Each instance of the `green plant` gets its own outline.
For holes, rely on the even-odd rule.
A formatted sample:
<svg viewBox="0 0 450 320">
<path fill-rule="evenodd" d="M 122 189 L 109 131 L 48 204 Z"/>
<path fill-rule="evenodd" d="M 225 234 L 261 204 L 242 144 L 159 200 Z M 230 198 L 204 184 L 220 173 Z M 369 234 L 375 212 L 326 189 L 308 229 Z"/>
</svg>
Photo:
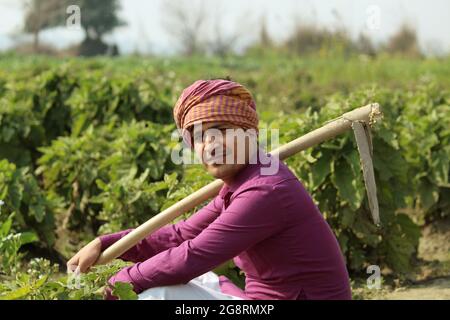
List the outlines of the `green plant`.
<svg viewBox="0 0 450 320">
<path fill-rule="evenodd" d="M 280 143 L 294 139 L 351 109 L 372 102 L 379 102 L 383 109 L 384 119 L 373 128 L 374 164 L 382 224 L 380 228 L 372 225 L 353 134 L 349 132 L 289 159 L 287 163 L 309 191 L 338 238 L 352 278 L 369 264 L 389 267 L 398 278 L 413 268 L 419 233 L 418 226 L 447 216 L 450 211 L 449 162 L 450 99 L 448 90 L 449 58 L 414 60 L 387 56 L 322 59 L 315 57 L 293 57 L 279 52 L 263 57 L 192 58 L 150 59 L 137 58 L 57 60 L 42 56 L 28 57 L 0 56 L 0 197 L 5 203 L 0 220 L 0 259 L 2 268 L 0 276 L 0 298 L 7 299 L 102 299 L 106 279 L 118 270 L 118 265 L 100 267 L 83 278 L 87 285 L 82 290 L 73 286 L 67 276 L 60 274 L 52 261 L 30 259 L 43 252 L 35 249 L 56 250 L 67 258 L 82 245 L 97 235 L 136 226 L 211 181 L 211 177 L 199 166 L 176 166 L 169 157 L 176 143 L 169 138 L 174 128 L 171 109 L 182 89 L 195 80 L 227 75 L 249 87 L 257 103 L 262 125 L 280 129 Z M 231 262 L 217 270 L 242 286 L 244 277 Z M 124 298 L 135 298 L 126 284 L 121 284 L 116 293 Z M 175 220 L 189 217 L 193 210 Z"/>
<path fill-rule="evenodd" d="M 37 180 L 29 171 L 28 167 L 17 168 L 15 164 L 10 163 L 6 160 L 0 160 L 0 198 L 4 200 L 8 205 L 4 211 L 13 215 L 13 226 L 20 231 L 26 231 L 33 230 L 41 241 L 40 244 L 48 248 L 52 246 L 55 240 L 54 235 L 55 224 L 53 212 L 60 202 L 60 199 L 51 193 L 46 193 L 40 187 Z"/>
</svg>

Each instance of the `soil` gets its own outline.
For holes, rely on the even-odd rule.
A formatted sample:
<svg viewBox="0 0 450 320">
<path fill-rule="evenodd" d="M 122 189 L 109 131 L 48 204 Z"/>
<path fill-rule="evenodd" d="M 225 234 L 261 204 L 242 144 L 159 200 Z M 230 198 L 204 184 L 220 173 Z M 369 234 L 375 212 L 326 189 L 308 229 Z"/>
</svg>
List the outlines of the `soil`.
<svg viewBox="0 0 450 320">
<path fill-rule="evenodd" d="M 422 228 L 422 236 L 419 243 L 418 254 L 419 261 L 415 272 L 409 276 L 409 279 L 400 284 L 400 282 L 388 285 L 383 285 L 382 290 L 369 290 L 361 287 L 354 290 L 356 293 L 356 298 L 365 299 L 409 300 L 450 300 L 450 217 L 445 219 L 436 221 Z"/>
</svg>

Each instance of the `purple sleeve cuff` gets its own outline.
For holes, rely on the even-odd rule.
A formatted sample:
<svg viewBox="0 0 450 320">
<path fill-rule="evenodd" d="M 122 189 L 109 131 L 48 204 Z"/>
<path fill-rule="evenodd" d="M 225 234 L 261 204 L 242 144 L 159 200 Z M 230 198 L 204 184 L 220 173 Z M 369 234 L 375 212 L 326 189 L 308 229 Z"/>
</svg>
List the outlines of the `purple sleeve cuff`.
<svg viewBox="0 0 450 320">
<path fill-rule="evenodd" d="M 111 246 L 112 244 L 116 242 L 131 231 L 131 229 L 129 230 L 121 231 L 116 233 L 108 234 L 97 237 L 100 239 L 101 245 L 101 250 L 103 251 L 107 248 Z"/>
</svg>

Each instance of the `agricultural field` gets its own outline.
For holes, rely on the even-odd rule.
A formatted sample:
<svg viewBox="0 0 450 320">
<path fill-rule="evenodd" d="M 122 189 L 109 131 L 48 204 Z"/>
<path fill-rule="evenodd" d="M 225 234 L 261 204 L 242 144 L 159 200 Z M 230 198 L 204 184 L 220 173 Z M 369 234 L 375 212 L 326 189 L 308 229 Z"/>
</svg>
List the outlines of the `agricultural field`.
<svg viewBox="0 0 450 320">
<path fill-rule="evenodd" d="M 229 76 L 248 87 L 254 95 L 261 120 L 260 127 L 279 129 L 281 144 L 290 141 L 357 107 L 377 101 L 381 106 L 385 117 L 373 127 L 374 168 L 380 206 L 381 226 L 374 225 L 371 218 L 354 135 L 350 132 L 302 152 L 287 160 L 287 164 L 305 185 L 336 235 L 345 257 L 351 277 L 355 299 L 406 299 L 413 298 L 450 299 L 450 183 L 449 179 L 450 135 L 450 58 L 418 59 L 390 56 L 318 57 L 272 56 L 213 58 L 75 58 L 61 59 L 32 56 L 1 55 L 0 63 L 0 299 L 102 299 L 106 280 L 123 266 L 123 261 L 99 267 L 82 277 L 82 286 L 66 275 L 65 262 L 82 246 L 99 235 L 135 227 L 209 182 L 211 178 L 197 165 L 176 166 L 169 155 L 179 142 L 170 138 L 174 128 L 172 108 L 183 88 L 196 80 Z M 370 264 L 380 266 L 382 273 L 382 289 L 366 288 L 367 268 Z M 230 262 L 217 268 L 216 272 L 226 275 L 242 288 L 245 276 Z M 122 299 L 136 299 L 130 286 L 119 284 L 113 291 Z"/>
</svg>

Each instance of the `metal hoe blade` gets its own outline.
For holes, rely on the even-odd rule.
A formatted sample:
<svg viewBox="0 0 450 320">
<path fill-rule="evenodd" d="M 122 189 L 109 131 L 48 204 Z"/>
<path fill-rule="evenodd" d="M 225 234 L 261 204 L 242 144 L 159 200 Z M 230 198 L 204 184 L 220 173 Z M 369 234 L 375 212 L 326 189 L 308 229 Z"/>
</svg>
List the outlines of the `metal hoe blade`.
<svg viewBox="0 0 450 320">
<path fill-rule="evenodd" d="M 360 157 L 363 173 L 364 180 L 368 198 L 369 205 L 373 220 L 378 227 L 380 224 L 379 208 L 377 196 L 375 179 L 372 159 L 373 155 L 372 139 L 370 129 L 365 122 L 353 121 L 352 126 L 357 144 L 358 149 Z"/>
</svg>

